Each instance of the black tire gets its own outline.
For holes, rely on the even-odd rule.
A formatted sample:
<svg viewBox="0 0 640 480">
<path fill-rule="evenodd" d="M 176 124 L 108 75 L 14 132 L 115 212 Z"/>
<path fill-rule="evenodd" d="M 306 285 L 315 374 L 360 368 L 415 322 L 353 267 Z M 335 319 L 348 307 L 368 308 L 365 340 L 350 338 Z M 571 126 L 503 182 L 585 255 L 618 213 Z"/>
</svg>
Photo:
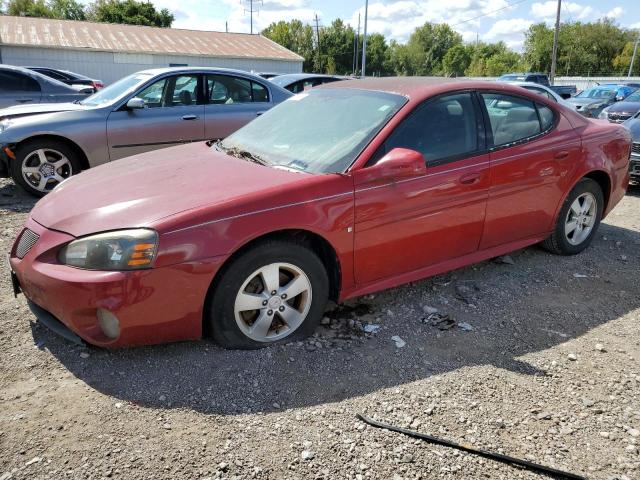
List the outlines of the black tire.
<svg viewBox="0 0 640 480">
<path fill-rule="evenodd" d="M 255 349 L 305 338 L 314 332 L 325 310 L 329 292 L 329 281 L 327 272 L 320 258 L 304 244 L 283 240 L 269 240 L 260 243 L 242 253 L 225 267 L 218 279 L 217 284 L 205 307 L 205 331 L 211 335 L 215 341 L 225 348 L 234 349 Z M 285 337 L 272 341 L 257 341 L 247 336 L 237 323 L 234 309 L 236 297 L 247 280 L 258 270 L 273 263 L 284 263 L 293 265 L 304 272 L 311 285 L 311 298 L 309 310 L 301 325 Z"/>
<path fill-rule="evenodd" d="M 559 214 L 554 231 L 541 245 L 547 250 L 552 253 L 560 255 L 574 255 L 580 253 L 590 245 L 598 229 L 602 216 L 604 204 L 604 196 L 601 188 L 597 182 L 589 178 L 584 178 L 576 184 L 565 200 Z M 565 233 L 565 226 L 572 203 L 579 197 L 587 193 L 591 193 L 595 199 L 596 203 L 595 214 L 595 222 L 588 236 L 578 244 L 571 243 Z"/>
<path fill-rule="evenodd" d="M 16 159 L 10 161 L 10 173 L 15 183 L 32 195 L 40 197 L 51 191 L 59 182 L 53 179 L 47 182 L 45 189 L 41 190 L 23 177 L 22 169 L 28 166 L 27 163 L 33 160 L 35 152 L 41 149 L 55 151 L 67 158 L 70 163 L 66 166 L 60 168 L 61 178 L 66 178 L 81 172 L 81 163 L 76 151 L 64 142 L 55 140 L 39 139 L 21 143 L 15 151 Z M 48 158 L 55 159 L 55 155 L 46 157 Z"/>
</svg>

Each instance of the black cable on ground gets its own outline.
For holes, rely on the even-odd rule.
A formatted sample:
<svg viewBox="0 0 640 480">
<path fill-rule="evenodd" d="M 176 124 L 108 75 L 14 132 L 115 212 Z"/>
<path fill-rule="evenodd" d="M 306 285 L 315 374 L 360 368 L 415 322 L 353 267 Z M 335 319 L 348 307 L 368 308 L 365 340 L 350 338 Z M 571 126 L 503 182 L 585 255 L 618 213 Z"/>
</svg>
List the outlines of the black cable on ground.
<svg viewBox="0 0 640 480">
<path fill-rule="evenodd" d="M 355 414 L 358 419 L 374 427 L 384 429 L 402 434 L 431 443 L 448 447 L 474 454 L 500 462 L 519 466 L 540 473 L 558 478 L 576 480 L 586 480 L 587 477 L 567 472 L 506 455 L 491 452 L 479 449 L 469 445 L 459 444 L 452 441 L 395 426 L 378 421 L 360 414 Z"/>
</svg>

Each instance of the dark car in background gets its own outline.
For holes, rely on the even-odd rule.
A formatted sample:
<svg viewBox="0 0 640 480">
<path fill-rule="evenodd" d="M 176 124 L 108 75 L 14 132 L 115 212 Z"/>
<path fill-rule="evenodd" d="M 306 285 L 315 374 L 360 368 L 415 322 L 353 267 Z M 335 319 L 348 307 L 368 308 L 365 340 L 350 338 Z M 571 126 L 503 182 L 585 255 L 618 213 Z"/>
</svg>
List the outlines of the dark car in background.
<svg viewBox="0 0 640 480">
<path fill-rule="evenodd" d="M 577 93 L 577 87 L 574 85 L 551 85 L 548 76 L 543 73 L 514 73 L 504 74 L 496 80 L 503 82 L 522 82 L 535 83 L 546 86 L 551 89 L 562 98 L 566 100 Z"/>
<path fill-rule="evenodd" d="M 217 68 L 174 67 L 143 71 L 127 76 L 79 102 L 50 105 L 44 104 L 17 106 L 0 110 L 0 176 L 11 176 L 17 184 L 34 195 L 44 195 L 65 179 L 85 169 L 135 154 L 185 143 L 224 138 L 293 94 L 257 76 L 243 71 Z"/>
<path fill-rule="evenodd" d="M 602 84 L 584 90 L 574 97 L 567 100 L 576 106 L 576 110 L 583 115 L 590 118 L 598 118 L 603 110 L 607 107 L 625 99 L 635 91 L 635 88 L 622 84 Z"/>
<path fill-rule="evenodd" d="M 640 182 L 640 111 L 622 124 L 629 129 L 632 135 L 633 140 L 631 157 L 630 160 L 630 176 L 633 181 L 637 183 Z"/>
<path fill-rule="evenodd" d="M 16 105 L 28 104 L 49 103 L 72 102 L 83 99 L 93 92 L 92 88 L 84 86 L 70 86 L 51 78 L 25 68 L 6 65 L 0 65 L 0 108 Z"/>
<path fill-rule="evenodd" d="M 40 67 L 28 66 L 27 69 L 34 71 L 46 76 L 60 81 L 68 85 L 80 85 L 92 87 L 94 91 L 104 88 L 104 84 L 101 80 L 97 80 L 74 72 L 46 67 Z"/>
<path fill-rule="evenodd" d="M 347 78 L 333 75 L 313 74 L 303 74 L 289 74 L 281 75 L 271 78 L 270 81 L 275 84 L 290 91 L 295 94 L 299 93 L 311 88 L 324 84 L 344 80 Z"/>
<path fill-rule="evenodd" d="M 622 123 L 634 116 L 640 111 L 640 90 L 637 90 L 623 100 L 615 103 L 603 109 L 599 116 L 600 119 L 605 119 L 615 123 Z"/>
</svg>

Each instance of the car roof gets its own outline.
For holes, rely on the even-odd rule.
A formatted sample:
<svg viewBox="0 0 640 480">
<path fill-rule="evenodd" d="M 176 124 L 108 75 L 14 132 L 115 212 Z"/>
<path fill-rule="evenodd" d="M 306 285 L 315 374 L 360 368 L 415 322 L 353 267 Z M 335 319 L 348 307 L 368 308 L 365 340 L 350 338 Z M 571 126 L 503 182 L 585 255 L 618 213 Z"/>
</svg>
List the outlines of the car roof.
<svg viewBox="0 0 640 480">
<path fill-rule="evenodd" d="M 197 67 L 186 66 L 182 67 L 168 67 L 142 70 L 134 73 L 139 74 L 144 74 L 157 75 L 167 73 L 196 72 L 209 72 L 213 73 L 216 72 L 245 75 L 258 78 L 258 75 L 252 73 L 244 70 L 223 68 L 221 67 Z"/>
<path fill-rule="evenodd" d="M 279 75 L 270 79 L 270 81 L 277 84 L 281 86 L 286 86 L 301 80 L 316 78 L 342 79 L 343 77 L 335 75 L 322 74 L 304 73 L 298 73 L 296 74 L 285 74 Z"/>
<path fill-rule="evenodd" d="M 429 77 L 372 77 L 373 78 L 347 80 L 320 85 L 313 89 L 349 88 L 382 92 L 401 95 L 410 99 L 418 101 L 438 94 L 456 90 L 473 89 L 479 89 L 508 92 L 522 96 L 521 88 L 506 82 L 499 82 L 483 80 L 472 80 L 464 78 Z"/>
</svg>

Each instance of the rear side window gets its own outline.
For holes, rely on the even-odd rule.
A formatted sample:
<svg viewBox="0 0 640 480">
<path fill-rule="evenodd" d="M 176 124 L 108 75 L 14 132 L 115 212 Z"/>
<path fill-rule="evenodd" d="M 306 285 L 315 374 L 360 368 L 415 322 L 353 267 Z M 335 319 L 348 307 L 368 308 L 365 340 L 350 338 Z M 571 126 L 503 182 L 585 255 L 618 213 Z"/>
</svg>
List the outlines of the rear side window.
<svg viewBox="0 0 640 480">
<path fill-rule="evenodd" d="M 209 104 L 231 104 L 261 102 L 269 102 L 269 97 L 268 90 L 261 84 L 242 78 L 225 75 L 207 75 L 207 85 Z"/>
<path fill-rule="evenodd" d="M 440 97 L 429 101 L 417 107 L 403 122 L 399 124 L 376 153 L 375 158 L 379 159 L 394 148 L 406 148 L 422 152 L 428 165 L 434 165 L 465 156 L 480 150 L 478 134 L 478 117 L 471 93 L 460 93 Z"/>
<path fill-rule="evenodd" d="M 0 71 L 0 91 L 22 91 L 39 92 L 41 89 L 37 81 L 27 75 L 18 72 Z"/>
<path fill-rule="evenodd" d="M 546 131 L 553 126 L 555 116 L 553 111 L 547 107 L 524 98 L 494 93 L 483 93 L 482 96 L 489 116 L 494 146 L 503 146 L 523 141 L 536 136 Z"/>
</svg>

